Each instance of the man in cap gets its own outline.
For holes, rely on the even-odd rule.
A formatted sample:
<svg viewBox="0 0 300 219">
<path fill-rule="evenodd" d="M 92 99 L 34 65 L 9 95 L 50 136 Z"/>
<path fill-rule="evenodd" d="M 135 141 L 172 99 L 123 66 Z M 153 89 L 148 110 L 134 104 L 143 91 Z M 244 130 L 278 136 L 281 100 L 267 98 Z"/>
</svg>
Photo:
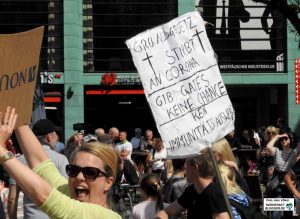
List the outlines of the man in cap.
<svg viewBox="0 0 300 219">
<path fill-rule="evenodd" d="M 59 171 L 63 176 L 67 178 L 67 173 L 66 175 L 65 167 L 69 162 L 65 156 L 54 151 L 55 146 L 58 140 L 58 136 L 55 130 L 55 126 L 52 121 L 47 119 L 43 119 L 35 123 L 33 127 L 33 131 L 36 136 L 41 143 L 43 148 L 48 155 L 48 156 L 56 166 Z M 24 219 L 48 219 L 49 217 L 38 208 L 29 198 L 25 193 L 23 200 L 24 210 Z M 15 181 L 11 177 L 10 182 L 10 189 L 9 193 L 14 194 L 18 189 Z M 24 155 L 17 157 L 21 162 L 27 165 Z M 11 209 L 9 209 L 10 212 L 14 212 L 15 216 L 17 214 Z M 18 209 L 14 206 L 9 206 L 14 209 Z M 15 200 L 17 200 L 18 194 L 15 196 L 17 196 Z M 15 185 L 15 189 L 13 186 L 11 185 Z"/>
</svg>

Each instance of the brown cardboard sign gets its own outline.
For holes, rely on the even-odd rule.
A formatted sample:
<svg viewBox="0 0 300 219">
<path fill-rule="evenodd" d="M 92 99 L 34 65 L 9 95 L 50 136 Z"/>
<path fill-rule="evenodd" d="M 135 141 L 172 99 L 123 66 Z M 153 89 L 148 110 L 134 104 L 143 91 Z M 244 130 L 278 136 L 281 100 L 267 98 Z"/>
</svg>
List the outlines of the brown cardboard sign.
<svg viewBox="0 0 300 219">
<path fill-rule="evenodd" d="M 13 34 L 1 34 L 0 37 L 0 110 L 3 114 L 7 106 L 15 107 L 18 114 L 18 117 L 16 127 L 21 125 L 30 123 L 32 111 L 32 106 L 36 80 L 39 75 L 39 59 L 43 36 L 44 27 L 39 27 L 29 31 Z"/>
</svg>

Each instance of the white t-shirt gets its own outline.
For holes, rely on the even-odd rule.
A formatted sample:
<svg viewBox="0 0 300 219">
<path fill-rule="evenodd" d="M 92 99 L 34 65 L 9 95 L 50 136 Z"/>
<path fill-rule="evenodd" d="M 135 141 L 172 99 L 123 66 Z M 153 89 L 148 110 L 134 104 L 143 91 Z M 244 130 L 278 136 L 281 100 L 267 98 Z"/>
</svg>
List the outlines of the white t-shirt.
<svg viewBox="0 0 300 219">
<path fill-rule="evenodd" d="M 127 154 L 127 159 L 130 160 L 131 160 L 131 156 L 133 148 L 131 143 L 128 141 L 127 141 L 124 143 L 118 142 L 115 147 L 115 150 L 119 153 L 123 150 L 129 151 L 128 156 Z"/>
<path fill-rule="evenodd" d="M 158 169 L 163 170 L 164 168 L 164 161 L 166 159 L 167 155 L 167 151 L 164 147 L 162 150 L 158 152 L 157 153 L 156 149 L 154 155 L 153 160 L 157 160 L 152 164 L 152 170 L 160 170 Z M 153 149 L 151 149 L 149 153 L 152 155 L 153 155 Z M 162 160 L 163 158 L 164 160 Z"/>
<path fill-rule="evenodd" d="M 153 219 L 157 213 L 155 208 L 156 204 L 156 201 L 144 201 L 138 204 L 133 207 L 133 219 Z M 168 204 L 163 202 L 164 208 L 168 206 Z"/>
</svg>

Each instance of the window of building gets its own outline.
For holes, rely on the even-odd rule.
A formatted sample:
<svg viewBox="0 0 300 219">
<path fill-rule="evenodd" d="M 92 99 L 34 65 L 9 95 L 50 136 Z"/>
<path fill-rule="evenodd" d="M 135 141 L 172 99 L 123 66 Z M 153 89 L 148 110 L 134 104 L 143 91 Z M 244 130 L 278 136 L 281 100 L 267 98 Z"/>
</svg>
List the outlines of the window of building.
<svg viewBox="0 0 300 219">
<path fill-rule="evenodd" d="M 39 26 L 45 26 L 44 36 L 40 58 L 40 71 L 52 72 L 57 71 L 62 72 L 64 68 L 63 65 L 63 1 L 61 0 L 0 0 L 0 34 L 5 34 L 21 32 L 29 30 Z"/>
<path fill-rule="evenodd" d="M 151 28 L 165 23 L 178 16 L 178 5 L 177 0 L 99 0 L 95 1 L 91 0 L 83 0 L 83 31 L 84 40 L 84 72 L 104 72 L 108 71 L 121 72 L 132 72 L 136 71 L 131 57 L 130 52 L 126 46 L 125 41 L 139 33 Z"/>
</svg>

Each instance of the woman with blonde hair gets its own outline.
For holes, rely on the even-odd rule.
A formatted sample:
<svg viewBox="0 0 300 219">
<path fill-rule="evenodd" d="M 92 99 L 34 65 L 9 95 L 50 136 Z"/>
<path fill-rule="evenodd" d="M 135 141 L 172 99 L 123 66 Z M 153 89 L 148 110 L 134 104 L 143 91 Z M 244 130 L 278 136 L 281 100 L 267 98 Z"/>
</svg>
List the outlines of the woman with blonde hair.
<svg viewBox="0 0 300 219">
<path fill-rule="evenodd" d="M 249 198 L 239 186 L 235 180 L 235 174 L 229 166 L 224 163 L 219 163 L 219 165 L 218 165 L 221 177 L 224 184 L 225 191 L 227 195 L 229 200 L 232 200 L 237 202 L 245 207 L 248 207 L 250 203 Z M 231 209 L 233 216 L 234 219 L 241 219 L 242 217 L 241 215 L 235 207 L 231 206 Z"/>
<path fill-rule="evenodd" d="M 235 175 L 236 180 L 238 184 L 243 190 L 245 192 L 248 194 L 249 194 L 249 190 L 248 186 L 246 182 L 243 178 L 243 176 L 239 171 L 239 169 L 235 158 L 231 148 L 228 142 L 225 138 L 221 138 L 221 139 L 217 141 L 212 144 L 212 149 L 215 155 L 217 161 L 221 161 L 230 166 Z"/>
<path fill-rule="evenodd" d="M 262 184 L 266 185 L 268 181 L 269 177 L 273 175 L 275 165 L 274 160 L 274 159 L 269 152 L 266 147 L 267 144 L 275 137 L 279 134 L 278 130 L 273 126 L 268 126 L 265 130 L 264 132 L 264 136 L 261 148 L 256 151 L 257 165 L 258 169 L 260 172 L 260 180 Z"/>
<path fill-rule="evenodd" d="M 21 188 L 35 204 L 51 218 L 62 219 L 76 219 L 103 218 L 120 219 L 121 217 L 116 213 L 109 209 L 107 201 L 108 197 L 108 193 L 115 180 L 117 161 L 117 155 L 113 148 L 99 143 L 90 143 L 80 147 L 75 150 L 72 155 L 70 164 L 66 166 L 66 172 L 69 177 L 68 181 L 59 173 L 54 164 L 48 157 L 46 153 L 42 148 L 40 143 L 28 125 L 22 125 L 15 130 L 18 140 L 29 166 L 33 171 L 16 159 L 12 153 L 6 150 L 5 143 L 12 133 L 16 123 L 17 115 L 14 108 L 7 107 L 4 118 L 0 112 L 0 163 L 16 181 Z"/>
<path fill-rule="evenodd" d="M 212 144 L 213 153 L 214 151 L 216 158 L 218 161 L 220 160 L 224 162 L 228 165 L 234 167 L 237 171 L 238 169 L 237 162 L 235 157 L 230 146 L 228 142 L 225 138 L 223 138 Z"/>
</svg>

